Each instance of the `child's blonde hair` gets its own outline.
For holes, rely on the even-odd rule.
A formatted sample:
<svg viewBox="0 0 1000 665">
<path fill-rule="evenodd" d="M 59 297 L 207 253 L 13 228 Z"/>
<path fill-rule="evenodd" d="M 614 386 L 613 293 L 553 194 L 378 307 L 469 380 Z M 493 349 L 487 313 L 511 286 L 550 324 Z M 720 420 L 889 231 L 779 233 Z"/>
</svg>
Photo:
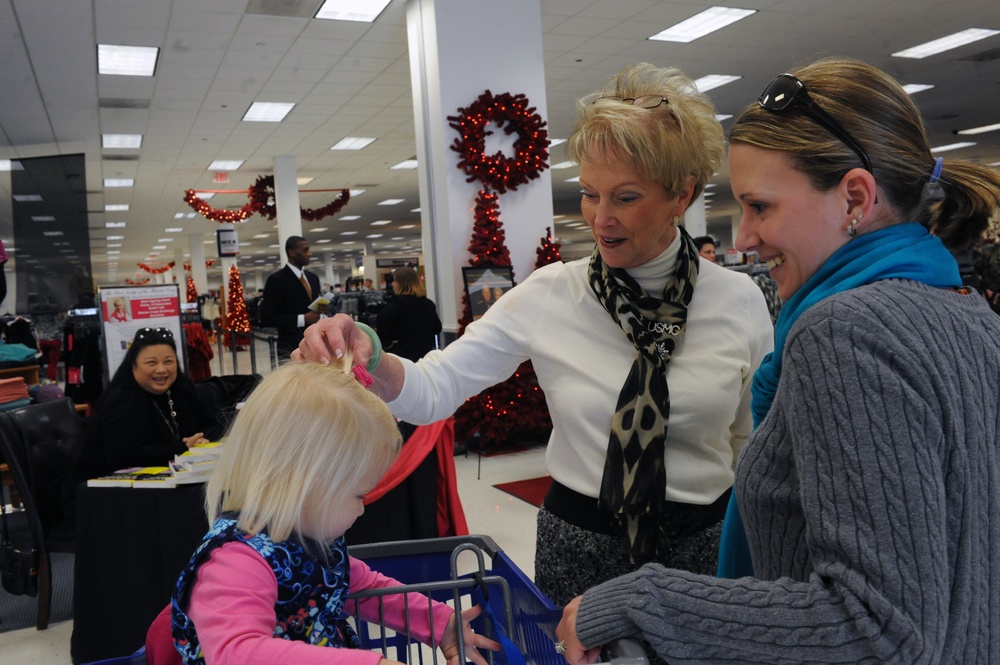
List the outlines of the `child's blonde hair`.
<svg viewBox="0 0 1000 665">
<path fill-rule="evenodd" d="M 403 443 L 396 423 L 385 404 L 361 385 L 355 376 L 334 364 L 286 362 L 264 378 L 246 401 L 229 430 L 222 455 L 206 489 L 206 508 L 210 524 L 223 512 L 239 512 L 238 528 L 252 534 L 265 529 L 276 543 L 295 534 L 300 541 L 319 539 L 319 534 L 310 532 L 306 506 L 331 506 L 373 470 L 380 476 L 389 468 Z M 350 357 L 346 357 L 344 367 L 350 367 Z"/>
</svg>

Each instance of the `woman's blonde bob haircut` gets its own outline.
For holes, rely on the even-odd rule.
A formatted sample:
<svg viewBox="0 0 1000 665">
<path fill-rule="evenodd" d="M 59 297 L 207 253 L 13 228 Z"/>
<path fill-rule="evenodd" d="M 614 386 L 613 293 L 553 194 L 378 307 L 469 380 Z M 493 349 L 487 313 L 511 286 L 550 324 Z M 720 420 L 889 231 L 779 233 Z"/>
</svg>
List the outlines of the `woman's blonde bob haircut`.
<svg viewBox="0 0 1000 665">
<path fill-rule="evenodd" d="M 658 68 L 646 62 L 627 66 L 609 80 L 601 92 L 588 95 L 577 103 L 577 122 L 566 143 L 566 155 L 577 163 L 603 163 L 611 155 L 631 163 L 637 174 L 646 181 L 660 183 L 671 197 L 677 196 L 694 176 L 693 201 L 701 194 L 705 185 L 719 169 L 724 155 L 724 133 L 716 117 L 714 106 L 708 97 L 698 91 L 692 80 L 675 68 Z M 631 99 L 647 96 L 662 96 L 667 102 L 650 109 L 619 101 L 598 101 L 609 96 Z"/>
<path fill-rule="evenodd" d="M 413 295 L 421 297 L 426 296 L 426 289 L 419 279 L 419 275 L 415 269 L 408 267 L 403 267 L 396 269 L 393 273 L 393 284 L 399 295 Z"/>
<path fill-rule="evenodd" d="M 307 506 L 335 505 L 335 501 L 346 499 L 345 493 L 375 469 L 380 477 L 390 466 L 403 443 L 396 423 L 385 404 L 361 385 L 355 377 L 334 364 L 287 362 L 265 377 L 248 398 L 230 428 L 218 465 L 206 487 L 206 508 L 210 525 L 224 512 L 239 512 L 238 528 L 251 534 L 266 530 L 273 541 L 283 541 L 294 535 L 301 542 L 320 539 L 317 533 L 311 532 Z M 350 367 L 350 354 L 344 358 L 344 367 Z"/>
</svg>

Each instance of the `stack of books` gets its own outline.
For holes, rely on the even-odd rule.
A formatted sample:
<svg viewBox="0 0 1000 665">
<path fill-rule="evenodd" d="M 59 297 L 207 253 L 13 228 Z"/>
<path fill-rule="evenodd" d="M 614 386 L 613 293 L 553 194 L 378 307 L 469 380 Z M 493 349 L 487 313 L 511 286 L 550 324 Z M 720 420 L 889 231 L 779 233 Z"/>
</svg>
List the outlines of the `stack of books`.
<svg viewBox="0 0 1000 665">
<path fill-rule="evenodd" d="M 210 476 L 222 451 L 222 442 L 213 442 L 194 445 L 184 453 L 176 456 L 167 466 L 137 467 L 122 469 L 108 475 L 88 480 L 87 487 L 168 488 L 173 488 L 179 485 L 206 482 Z"/>
</svg>

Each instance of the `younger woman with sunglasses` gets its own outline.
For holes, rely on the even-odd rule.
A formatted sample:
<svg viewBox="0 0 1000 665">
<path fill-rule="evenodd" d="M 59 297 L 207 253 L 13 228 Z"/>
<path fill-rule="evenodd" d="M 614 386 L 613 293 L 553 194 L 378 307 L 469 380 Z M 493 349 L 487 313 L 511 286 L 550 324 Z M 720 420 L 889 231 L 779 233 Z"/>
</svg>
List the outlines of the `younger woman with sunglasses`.
<svg viewBox="0 0 1000 665">
<path fill-rule="evenodd" d="M 196 443 L 216 439 L 222 434 L 220 420 L 206 408 L 194 385 L 179 368 L 176 345 L 172 332 L 165 328 L 143 328 L 137 331 L 125 356 L 99 401 L 87 426 L 86 442 L 74 474 L 76 482 L 108 474 L 119 469 L 138 466 L 165 466 L 175 455 L 183 452 Z"/>
<path fill-rule="evenodd" d="M 1000 655 L 1000 425 L 996 401 L 1000 361 L 1000 320 L 974 291 L 962 288 L 957 265 L 949 250 L 973 243 L 1000 207 L 1000 173 L 968 162 L 933 157 L 917 110 L 900 85 L 879 69 L 849 59 L 828 59 L 775 79 L 758 101 L 744 110 L 730 130 L 729 175 L 743 214 L 736 245 L 768 262 L 784 303 L 777 323 L 775 350 L 754 376 L 752 405 L 756 428 L 738 461 L 733 496 L 744 521 L 750 567 L 730 566 L 735 580 L 697 576 L 653 565 L 591 589 L 568 605 L 558 631 L 572 663 L 593 662 L 597 646 L 619 636 L 642 634 L 668 662 L 731 663 L 997 663 Z M 732 539 L 724 541 L 724 563 L 740 564 L 733 556 Z M 740 524 L 734 509 L 725 520 L 727 533 Z"/>
</svg>

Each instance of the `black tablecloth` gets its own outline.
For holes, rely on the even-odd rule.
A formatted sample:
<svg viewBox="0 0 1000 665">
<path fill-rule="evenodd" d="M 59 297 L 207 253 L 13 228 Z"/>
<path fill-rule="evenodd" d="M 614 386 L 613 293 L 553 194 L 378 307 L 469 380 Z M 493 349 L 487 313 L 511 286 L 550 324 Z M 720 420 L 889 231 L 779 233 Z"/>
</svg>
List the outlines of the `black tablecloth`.
<svg viewBox="0 0 1000 665">
<path fill-rule="evenodd" d="M 74 622 L 71 649 L 73 663 L 84 663 L 130 654 L 144 644 L 146 632 L 152 621 L 169 601 L 177 578 L 208 528 L 203 506 L 203 485 L 186 485 L 169 489 L 94 488 L 81 484 L 77 491 L 77 542 L 74 589 Z"/>
</svg>

